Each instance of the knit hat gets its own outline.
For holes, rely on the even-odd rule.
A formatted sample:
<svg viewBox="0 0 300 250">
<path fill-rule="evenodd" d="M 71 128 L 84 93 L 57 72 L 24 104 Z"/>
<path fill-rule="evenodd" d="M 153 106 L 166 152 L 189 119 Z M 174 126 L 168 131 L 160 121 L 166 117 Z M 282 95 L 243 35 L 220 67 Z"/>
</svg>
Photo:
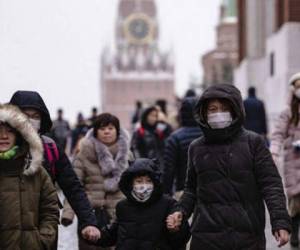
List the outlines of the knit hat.
<svg viewBox="0 0 300 250">
<path fill-rule="evenodd" d="M 289 85 L 294 85 L 294 83 L 298 80 L 300 80 L 300 72 L 297 73 L 293 75 L 292 76 L 289 80 Z"/>
</svg>

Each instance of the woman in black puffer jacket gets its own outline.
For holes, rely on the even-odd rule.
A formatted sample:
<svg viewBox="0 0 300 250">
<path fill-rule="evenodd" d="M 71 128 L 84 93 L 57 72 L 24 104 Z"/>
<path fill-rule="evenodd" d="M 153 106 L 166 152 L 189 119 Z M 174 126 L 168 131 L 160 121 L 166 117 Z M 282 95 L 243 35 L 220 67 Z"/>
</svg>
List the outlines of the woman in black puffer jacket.
<svg viewBox="0 0 300 250">
<path fill-rule="evenodd" d="M 245 116 L 242 100 L 239 90 L 232 85 L 221 84 L 210 87 L 206 90 L 196 105 L 195 114 L 196 118 L 199 123 L 204 135 L 192 143 L 189 149 L 189 158 L 187 176 L 184 193 L 180 202 L 180 211 L 169 217 L 176 220 L 179 225 L 181 217 L 189 217 L 194 210 L 192 233 L 191 250 L 266 250 L 266 243 L 264 231 L 265 227 L 265 212 L 264 201 L 266 202 L 271 218 L 272 231 L 280 245 L 284 245 L 288 240 L 290 228 L 290 220 L 286 210 L 286 204 L 281 180 L 276 167 L 262 137 L 255 133 L 245 130 L 242 126 Z"/>
</svg>

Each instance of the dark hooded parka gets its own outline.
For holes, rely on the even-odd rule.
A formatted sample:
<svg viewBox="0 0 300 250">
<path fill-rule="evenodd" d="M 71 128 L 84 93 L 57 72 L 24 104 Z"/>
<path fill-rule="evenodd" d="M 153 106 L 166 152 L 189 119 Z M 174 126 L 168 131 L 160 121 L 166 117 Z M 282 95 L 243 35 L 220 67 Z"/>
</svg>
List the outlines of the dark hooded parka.
<svg viewBox="0 0 300 250">
<path fill-rule="evenodd" d="M 190 236 L 189 227 L 186 221 L 179 231 L 175 233 L 168 232 L 166 226 L 166 217 L 172 212 L 176 205 L 176 201 L 170 197 L 163 195 L 160 178 L 159 163 L 155 160 L 146 159 L 140 158 L 135 161 L 122 175 L 119 185 L 121 190 L 125 195 L 127 199 L 121 201 L 117 204 L 116 211 L 117 221 L 109 227 L 102 230 L 102 237 L 98 244 L 106 246 L 116 245 L 116 250 L 178 250 L 184 247 Z M 149 176 L 154 184 L 154 189 L 150 199 L 143 203 L 136 201 L 131 194 L 133 186 L 133 178 L 139 176 L 145 175 Z"/>
<path fill-rule="evenodd" d="M 282 229 L 290 230 L 290 220 L 286 208 L 285 198 L 281 178 L 262 137 L 246 130 L 242 126 L 245 115 L 240 91 L 232 85 L 220 84 L 208 88 L 203 94 L 196 105 L 195 116 L 205 136 L 194 141 L 189 148 L 187 176 L 184 193 L 180 202 L 180 206 L 184 215 L 189 217 L 194 210 L 192 233 L 191 250 L 266 250 L 264 233 L 265 225 L 265 213 L 264 200 L 270 213 L 270 219 L 273 232 Z M 230 103 L 233 119 L 231 125 L 223 129 L 211 129 L 207 122 L 206 113 L 209 100 L 216 98 L 226 100 Z"/>
<path fill-rule="evenodd" d="M 16 131 L 18 151 L 14 157 L 10 159 L 0 159 L 0 250 L 50 250 L 55 244 L 56 239 L 59 214 L 56 191 L 51 179 L 42 165 L 43 153 L 42 142 L 24 114 L 17 108 L 11 105 L 0 105 L 0 123 L 8 124 L 12 129 Z"/>
<path fill-rule="evenodd" d="M 89 225 L 97 225 L 95 216 L 92 208 L 89 202 L 82 186 L 77 176 L 76 175 L 70 162 L 64 151 L 59 148 L 59 155 L 58 159 L 55 163 L 55 169 L 54 174 L 51 170 L 49 160 L 45 153 L 44 158 L 44 166 L 52 178 L 52 180 L 57 182 L 78 217 L 79 221 L 80 227 L 83 228 Z M 10 101 L 10 103 L 17 106 L 21 109 L 32 108 L 38 110 L 41 114 L 41 124 L 39 132 L 41 136 L 43 144 L 52 144 L 55 142 L 50 138 L 43 135 L 49 132 L 52 126 L 51 118 L 48 110 L 41 96 L 37 92 L 33 91 L 16 91 Z"/>
</svg>

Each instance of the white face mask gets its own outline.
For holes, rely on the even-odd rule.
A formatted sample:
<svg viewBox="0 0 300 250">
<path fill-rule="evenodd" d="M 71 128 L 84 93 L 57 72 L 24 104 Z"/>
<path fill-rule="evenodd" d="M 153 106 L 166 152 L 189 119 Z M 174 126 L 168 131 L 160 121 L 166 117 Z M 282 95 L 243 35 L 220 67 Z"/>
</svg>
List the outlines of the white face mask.
<svg viewBox="0 0 300 250">
<path fill-rule="evenodd" d="M 208 114 L 208 121 L 207 121 L 209 125 L 212 129 L 222 129 L 227 127 L 231 125 L 232 121 L 232 117 L 230 113 L 231 112 L 218 112 L 220 113 L 216 113 Z"/>
<path fill-rule="evenodd" d="M 29 120 L 34 129 L 38 132 L 40 130 L 41 120 L 40 120 L 29 118 Z"/>
<path fill-rule="evenodd" d="M 136 184 L 134 185 L 133 186 L 132 195 L 137 201 L 141 202 L 145 202 L 150 198 L 154 188 L 153 184 Z"/>
<path fill-rule="evenodd" d="M 300 88 L 299 88 L 295 90 L 294 94 L 299 100 L 300 98 Z"/>
</svg>

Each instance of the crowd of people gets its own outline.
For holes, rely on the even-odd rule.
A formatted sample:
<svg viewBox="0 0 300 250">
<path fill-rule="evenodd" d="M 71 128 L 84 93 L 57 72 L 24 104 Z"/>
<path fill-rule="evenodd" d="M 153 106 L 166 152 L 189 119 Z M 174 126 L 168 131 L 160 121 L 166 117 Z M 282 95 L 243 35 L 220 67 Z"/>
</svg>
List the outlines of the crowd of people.
<svg viewBox="0 0 300 250">
<path fill-rule="evenodd" d="M 19 249 L 57 249 L 58 223 L 67 227 L 72 224 L 75 214 L 78 219 L 78 250 L 187 250 L 188 241 L 190 250 L 266 250 L 265 225 L 265 203 L 269 212 L 272 232 L 280 247 L 287 243 L 291 234 L 290 245 L 299 247 L 298 235 L 300 219 L 300 128 L 299 120 L 300 88 L 300 74 L 295 74 L 290 81 L 291 93 L 287 109 L 282 112 L 272 132 L 268 137 L 267 117 L 263 102 L 257 98 L 254 86 L 249 89 L 248 98 L 243 101 L 240 91 L 232 85 L 220 84 L 209 87 L 198 97 L 191 89 L 180 102 L 176 117 L 168 116 L 166 103 L 163 99 L 146 107 L 138 100 L 132 118 L 131 131 L 127 131 L 114 114 L 100 113 L 93 107 L 91 118 L 85 120 L 81 112 L 73 129 L 64 118 L 62 109 L 58 109 L 57 118 L 53 122 L 46 105 L 39 93 L 32 91 L 16 91 L 6 104 L 0 106 L 0 249 L 14 250 Z M 63 205 L 57 198 L 55 184 L 60 187 L 66 198 Z M 283 181 L 277 169 L 283 164 Z M 62 212 L 59 217 L 59 208 Z M 288 201 L 286 205 L 286 192 Z"/>
</svg>

